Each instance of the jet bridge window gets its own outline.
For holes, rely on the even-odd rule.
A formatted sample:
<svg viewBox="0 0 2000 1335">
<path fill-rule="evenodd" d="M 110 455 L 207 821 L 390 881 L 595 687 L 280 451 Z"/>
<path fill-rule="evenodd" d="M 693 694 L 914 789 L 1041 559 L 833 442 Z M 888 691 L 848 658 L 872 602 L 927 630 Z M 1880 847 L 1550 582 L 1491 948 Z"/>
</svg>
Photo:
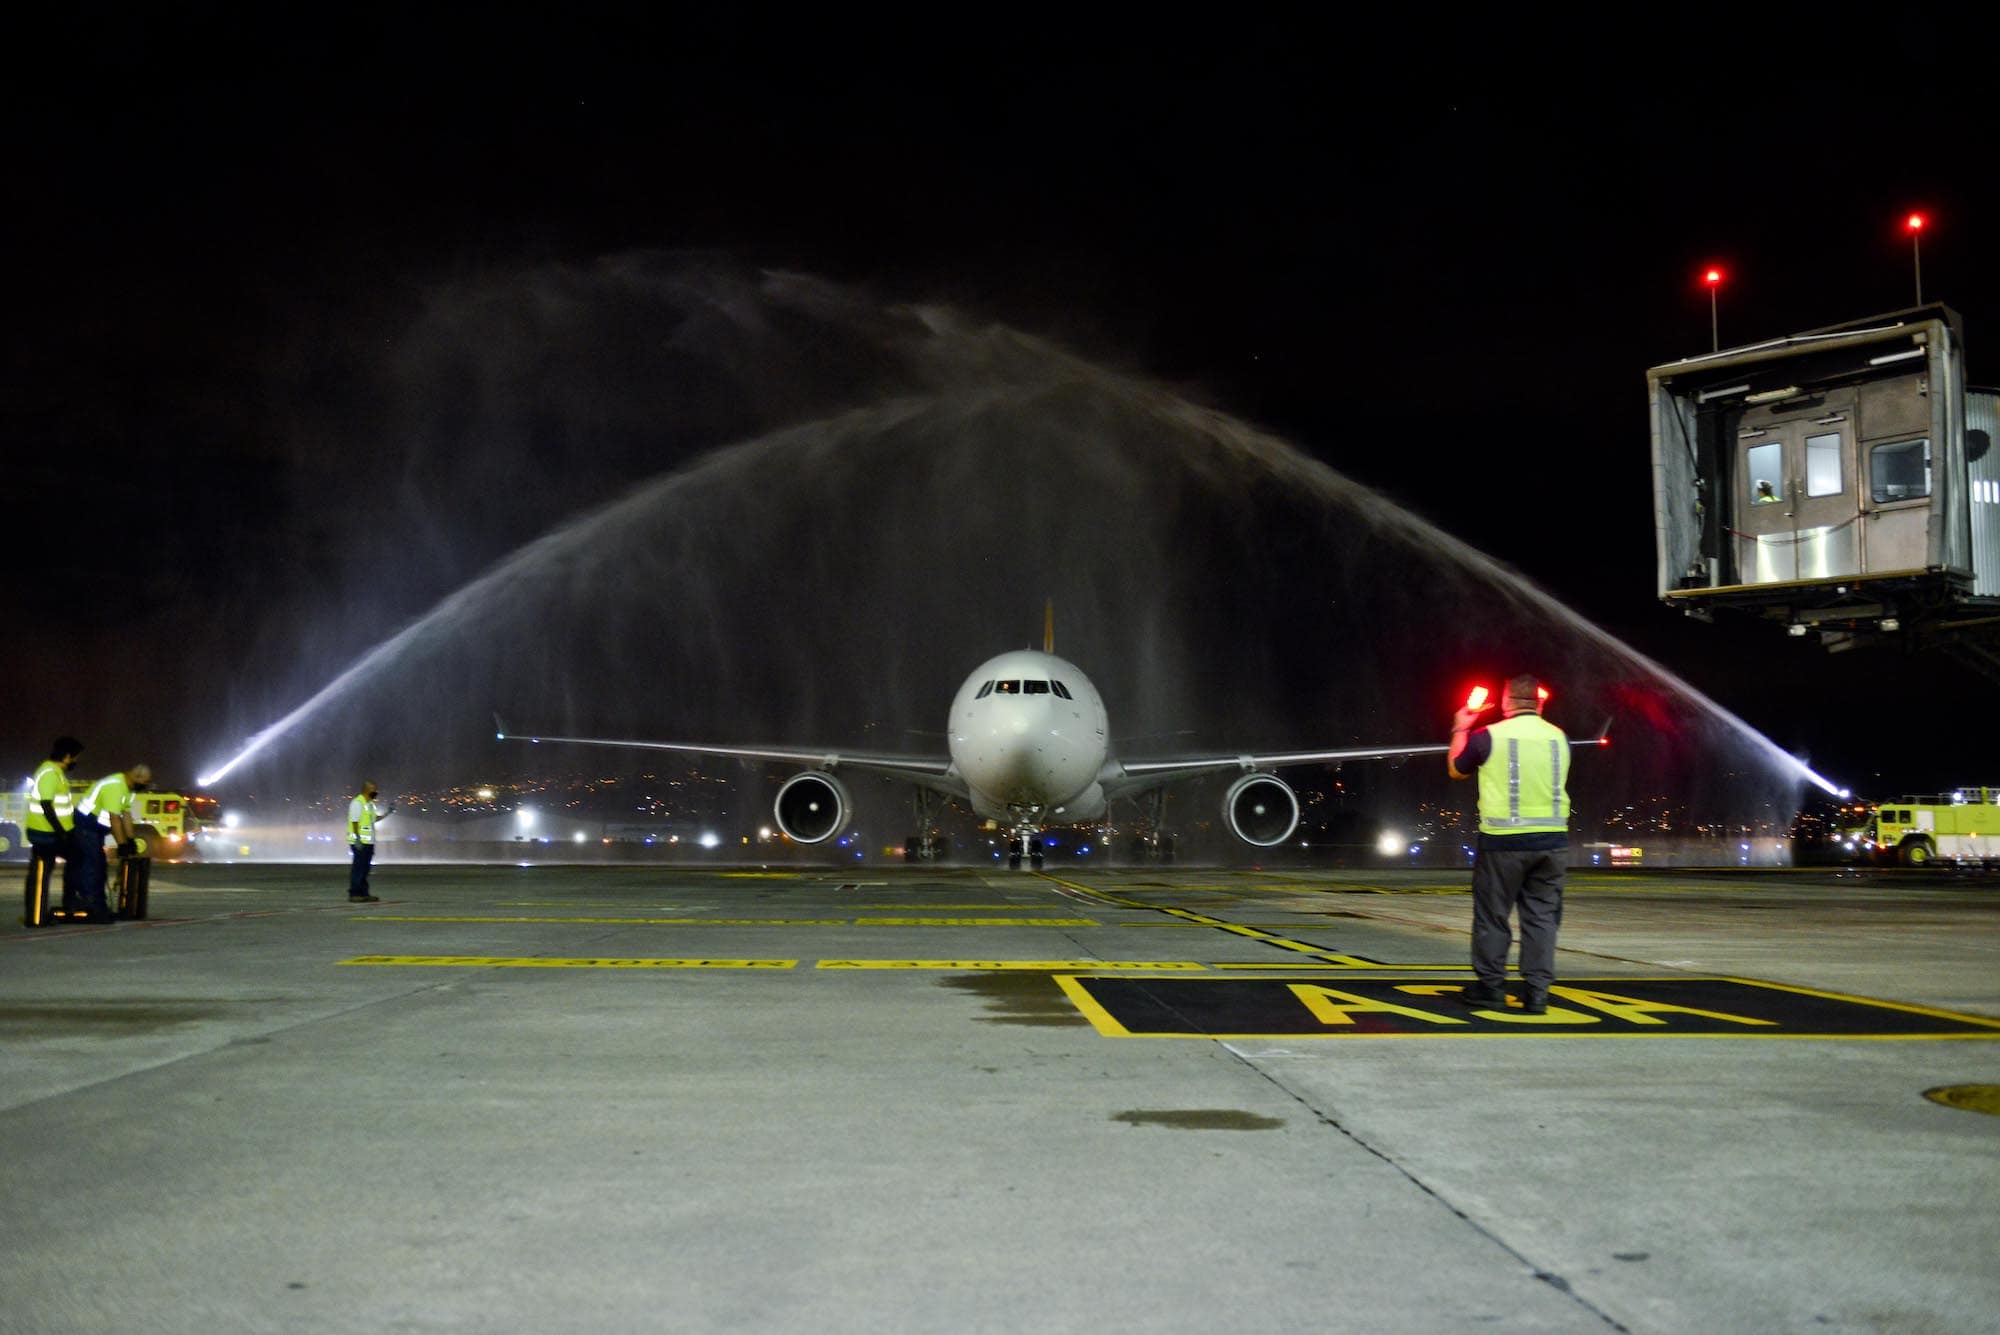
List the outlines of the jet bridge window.
<svg viewBox="0 0 2000 1335">
<path fill-rule="evenodd" d="M 1027 680 L 1022 683 L 1026 694 L 1050 694 L 1050 682 L 1043 680 Z"/>
<path fill-rule="evenodd" d="M 982 685 L 976 694 L 975 699 L 983 699 L 992 693 L 995 687 L 995 683 L 989 680 Z"/>
<path fill-rule="evenodd" d="M 1021 693 L 1021 682 L 1017 680 L 1002 680 L 995 683 L 995 693 L 1006 695 L 1017 695 Z"/>
<path fill-rule="evenodd" d="M 1074 699 L 1063 683 L 1058 680 L 1051 683 L 1054 694 L 1063 699 L 1068 700 Z"/>
<path fill-rule="evenodd" d="M 1809 498 L 1837 495 L 1842 491 L 1841 434 L 1837 432 L 1807 436 L 1805 442 L 1806 493 Z"/>
<path fill-rule="evenodd" d="M 1783 465 L 1783 444 L 1775 441 L 1751 446 L 1744 452 L 1748 475 L 1748 494 L 1752 504 L 1774 504 L 1782 501 L 1785 495 L 1786 487 Z"/>
<path fill-rule="evenodd" d="M 1930 466 L 1930 443 L 1927 438 L 1874 446 L 1871 452 L 1870 463 L 1873 501 L 1882 504 L 1928 497 L 1931 491 Z"/>
</svg>

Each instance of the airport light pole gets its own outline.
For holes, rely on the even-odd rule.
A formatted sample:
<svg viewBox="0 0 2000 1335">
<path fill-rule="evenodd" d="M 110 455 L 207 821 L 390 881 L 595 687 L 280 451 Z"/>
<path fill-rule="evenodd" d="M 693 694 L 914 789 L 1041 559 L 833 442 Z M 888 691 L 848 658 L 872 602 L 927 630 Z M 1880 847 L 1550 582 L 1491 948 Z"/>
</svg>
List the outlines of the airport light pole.
<svg viewBox="0 0 2000 1335">
<path fill-rule="evenodd" d="M 1926 217 L 1921 212 L 1912 212 L 1906 219 L 1906 229 L 1912 241 L 1916 305 L 1923 305 L 1921 277 L 1920 237 L 1926 223 Z"/>
<path fill-rule="evenodd" d="M 1703 273 L 1703 281 L 1709 292 L 1711 304 L 1711 320 L 1712 352 L 1719 352 L 1719 323 L 1717 299 L 1717 293 L 1723 278 L 1723 272 L 1717 267 L 1710 267 Z"/>
</svg>

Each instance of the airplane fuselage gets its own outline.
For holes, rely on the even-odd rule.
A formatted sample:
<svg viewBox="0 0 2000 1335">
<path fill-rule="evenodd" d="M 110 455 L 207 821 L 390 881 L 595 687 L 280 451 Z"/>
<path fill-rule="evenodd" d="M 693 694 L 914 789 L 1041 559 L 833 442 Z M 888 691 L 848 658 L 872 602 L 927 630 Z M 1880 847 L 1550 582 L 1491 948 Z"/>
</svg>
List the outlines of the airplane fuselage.
<svg viewBox="0 0 2000 1335">
<path fill-rule="evenodd" d="M 1084 673 L 1073 664 L 1050 653 L 1023 650 L 1000 654 L 975 669 L 957 692 L 950 710 L 948 745 L 954 768 L 967 787 L 977 815 L 1022 827 L 1096 819 L 1104 813 L 1105 802 L 1100 782 L 1108 752 L 1107 714 L 1100 695 Z"/>
</svg>

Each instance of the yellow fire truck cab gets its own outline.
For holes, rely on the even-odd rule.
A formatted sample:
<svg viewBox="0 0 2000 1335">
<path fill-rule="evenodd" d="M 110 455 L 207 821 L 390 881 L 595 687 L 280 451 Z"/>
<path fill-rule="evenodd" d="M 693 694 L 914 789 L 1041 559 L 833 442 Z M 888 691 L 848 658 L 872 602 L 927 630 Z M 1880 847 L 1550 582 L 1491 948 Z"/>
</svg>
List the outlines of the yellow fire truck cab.
<svg viewBox="0 0 2000 1335">
<path fill-rule="evenodd" d="M 1977 862 L 2000 859 L 2000 788 L 1972 787 L 1941 795 L 1907 797 L 1878 805 L 1872 824 L 1871 837 L 1878 857 L 1912 867 L 1928 865 L 1934 861 Z"/>
<path fill-rule="evenodd" d="M 172 861 L 192 851 L 191 845 L 208 824 L 218 819 L 220 812 L 218 799 L 202 795 L 173 792 L 145 792 L 135 796 L 132 815 L 134 825 L 142 830 L 150 826 L 157 834 L 159 842 L 153 850 L 155 856 Z"/>
</svg>

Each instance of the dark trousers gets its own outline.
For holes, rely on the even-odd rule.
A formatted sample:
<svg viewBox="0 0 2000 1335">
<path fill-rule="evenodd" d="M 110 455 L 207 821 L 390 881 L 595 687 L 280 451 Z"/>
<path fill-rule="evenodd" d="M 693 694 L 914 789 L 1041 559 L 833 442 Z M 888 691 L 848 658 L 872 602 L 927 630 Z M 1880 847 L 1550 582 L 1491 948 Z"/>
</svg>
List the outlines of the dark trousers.
<svg viewBox="0 0 2000 1335">
<path fill-rule="evenodd" d="M 30 852 L 26 885 L 26 915 L 24 919 L 29 925 L 39 926 L 47 924 L 49 886 L 57 859 L 63 858 L 63 900 L 65 909 L 69 908 L 70 884 L 70 846 L 68 834 L 30 829 L 26 831 Z"/>
<path fill-rule="evenodd" d="M 1554 981 L 1554 958 L 1561 911 L 1567 850 L 1498 852 L 1481 849 L 1475 856 L 1472 889 L 1473 901 L 1472 968 L 1482 983 L 1496 987 L 1503 985 L 1511 938 L 1509 915 L 1518 912 L 1520 931 L 1520 971 L 1527 988 L 1545 994 Z"/>
<path fill-rule="evenodd" d="M 357 842 L 351 845 L 352 861 L 348 893 L 351 897 L 369 895 L 369 874 L 375 849 L 373 844 Z"/>
<path fill-rule="evenodd" d="M 103 843 L 107 828 L 91 817 L 78 814 L 72 834 L 71 864 L 77 870 L 75 895 L 86 912 L 109 912 L 106 896 L 108 865 Z"/>
</svg>

